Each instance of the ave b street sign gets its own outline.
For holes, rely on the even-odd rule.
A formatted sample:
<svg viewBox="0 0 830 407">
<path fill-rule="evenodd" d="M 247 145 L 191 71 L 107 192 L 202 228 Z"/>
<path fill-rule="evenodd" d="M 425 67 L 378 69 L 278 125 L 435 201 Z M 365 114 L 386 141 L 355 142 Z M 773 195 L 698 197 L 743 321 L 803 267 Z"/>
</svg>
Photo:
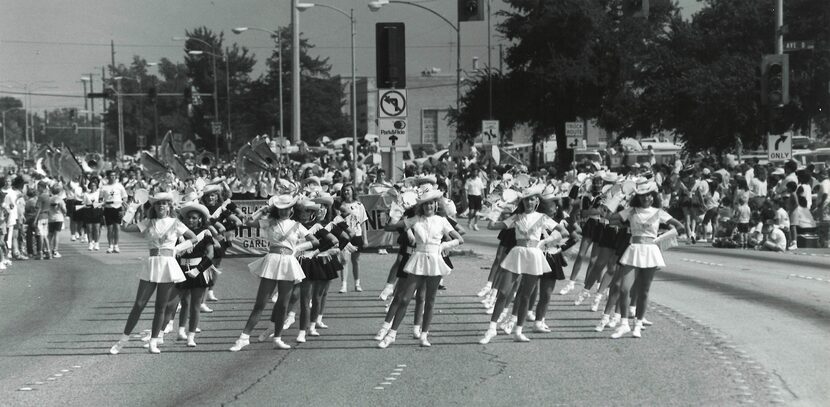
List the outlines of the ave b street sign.
<svg viewBox="0 0 830 407">
<path fill-rule="evenodd" d="M 408 145 L 407 130 L 407 122 L 405 118 L 400 119 L 380 118 L 378 124 L 378 129 L 379 143 L 381 147 L 404 146 Z"/>
<path fill-rule="evenodd" d="M 407 106 L 406 89 L 378 89 L 378 118 L 407 118 Z"/>
<path fill-rule="evenodd" d="M 788 132 L 780 135 L 768 135 L 768 149 L 769 161 L 785 161 L 792 158 L 792 134 Z"/>
</svg>

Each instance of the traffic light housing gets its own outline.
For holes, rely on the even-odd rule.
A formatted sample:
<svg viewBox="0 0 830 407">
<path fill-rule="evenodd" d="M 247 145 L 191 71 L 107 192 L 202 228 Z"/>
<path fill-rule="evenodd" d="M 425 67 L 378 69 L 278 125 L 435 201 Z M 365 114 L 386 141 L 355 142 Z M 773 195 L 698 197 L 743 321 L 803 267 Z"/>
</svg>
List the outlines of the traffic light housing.
<svg viewBox="0 0 830 407">
<path fill-rule="evenodd" d="M 147 92 L 147 96 L 150 102 L 152 103 L 156 103 L 157 97 L 157 90 L 155 86 L 153 86 L 149 88 Z"/>
<path fill-rule="evenodd" d="M 484 4 L 484 0 L 457 0 L 458 4 L 458 22 L 469 21 L 482 21 L 484 20 L 486 4 Z"/>
<path fill-rule="evenodd" d="M 762 105 L 776 107 L 785 105 L 789 103 L 789 56 L 785 54 L 772 54 L 763 56 L 761 67 L 761 99 Z"/>
<path fill-rule="evenodd" d="M 381 89 L 399 88 L 406 88 L 406 70 L 405 47 L 405 27 L 404 23 L 397 22 L 393 23 L 376 23 L 376 65 L 377 87 Z"/>
<path fill-rule="evenodd" d="M 623 0 L 623 15 L 629 17 L 635 17 L 648 18 L 650 5 L 648 0 Z"/>
</svg>

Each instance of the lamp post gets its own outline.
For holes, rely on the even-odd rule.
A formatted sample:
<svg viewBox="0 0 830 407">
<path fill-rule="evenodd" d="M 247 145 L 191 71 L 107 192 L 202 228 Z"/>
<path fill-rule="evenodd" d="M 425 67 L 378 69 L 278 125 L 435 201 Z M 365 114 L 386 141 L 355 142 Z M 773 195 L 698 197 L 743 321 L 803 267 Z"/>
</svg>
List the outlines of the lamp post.
<svg viewBox="0 0 830 407">
<path fill-rule="evenodd" d="M 272 31 L 267 29 L 256 27 L 238 27 L 231 30 L 236 34 L 240 34 L 245 31 L 252 30 L 265 32 L 271 35 L 272 39 L 275 41 L 278 53 L 279 64 L 278 65 L 278 93 L 279 115 L 278 122 L 279 128 L 278 133 L 280 138 L 284 136 L 284 128 L 283 121 L 284 123 L 283 106 L 283 76 L 282 65 L 283 61 L 282 56 L 282 48 L 280 30 Z"/>
<path fill-rule="evenodd" d="M 301 104 L 300 93 L 300 52 L 299 23 L 299 10 L 297 7 L 298 0 L 291 0 L 292 2 L 292 86 L 292 139 L 295 145 L 301 141 Z"/>
<path fill-rule="evenodd" d="M 299 11 L 304 11 L 310 8 L 317 6 L 330 9 L 339 13 L 349 18 L 351 33 L 351 104 L 352 126 L 352 156 L 351 171 L 353 178 L 357 172 L 357 162 L 358 158 L 357 151 L 357 146 L 358 142 L 357 135 L 357 114 L 356 91 L 356 79 L 355 72 L 356 68 L 355 57 L 355 27 L 354 8 L 350 9 L 348 13 L 344 10 L 330 5 L 313 3 L 298 3 L 296 6 Z"/>
<path fill-rule="evenodd" d="M 217 82 L 216 59 L 216 54 L 213 45 L 204 40 L 194 37 L 173 37 L 173 40 L 181 41 L 182 40 L 186 41 L 191 40 L 202 43 L 213 50 L 213 52 L 201 51 L 188 51 L 188 54 L 197 55 L 196 52 L 205 53 L 211 56 L 212 61 L 213 91 L 214 116 L 213 121 L 219 121 L 218 102 L 218 89 Z M 215 157 L 219 158 L 219 133 L 214 136 L 215 140 Z"/>
<path fill-rule="evenodd" d="M 391 4 L 405 4 L 423 9 L 439 17 L 451 27 L 456 33 L 457 44 L 456 61 L 457 68 L 456 71 L 456 110 L 460 112 L 460 93 L 461 73 L 462 69 L 460 64 L 461 58 L 461 52 L 460 43 L 461 39 L 460 32 L 460 24 L 458 25 L 454 24 L 444 16 L 432 9 L 424 6 L 418 3 L 402 0 L 376 0 L 368 2 L 368 6 L 371 11 L 376 12 L 380 10 L 384 5 Z"/>
<path fill-rule="evenodd" d="M 13 108 L 7 109 L 0 112 L 0 115 L 2 115 L 2 129 L 3 127 L 2 134 L 3 142 L 2 142 L 4 153 L 5 153 L 7 148 L 6 143 L 7 145 L 6 130 L 6 113 L 10 111 L 19 110 L 26 110 L 22 107 L 15 107 Z"/>
<path fill-rule="evenodd" d="M 192 50 L 187 52 L 190 55 L 199 55 L 206 54 L 212 57 L 214 81 L 214 108 L 216 117 L 215 121 L 219 121 L 218 116 L 218 102 L 216 70 L 215 61 L 217 57 L 221 58 L 225 61 L 226 69 L 226 92 L 227 94 L 226 105 L 228 117 L 228 132 L 230 132 L 230 88 L 229 65 L 229 60 L 227 56 L 223 57 L 210 52 L 197 50 Z M 217 133 L 216 138 L 215 152 L 217 160 L 219 157 L 219 145 L 218 141 L 219 137 Z M 230 155 L 230 148 L 228 148 L 229 153 Z"/>
</svg>

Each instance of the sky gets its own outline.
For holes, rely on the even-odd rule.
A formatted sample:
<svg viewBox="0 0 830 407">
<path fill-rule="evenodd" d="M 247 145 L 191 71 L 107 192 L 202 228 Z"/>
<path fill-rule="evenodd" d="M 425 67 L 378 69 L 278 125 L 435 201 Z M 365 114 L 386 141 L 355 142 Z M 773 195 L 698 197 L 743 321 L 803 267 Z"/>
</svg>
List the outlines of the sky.
<svg viewBox="0 0 830 407">
<path fill-rule="evenodd" d="M 72 107 L 83 108 L 83 85 L 80 78 L 92 72 L 96 90 L 101 91 L 101 68 L 111 62 L 110 40 L 115 42 L 115 63 L 129 65 L 136 54 L 150 62 L 166 58 L 178 63 L 184 60 L 183 42 L 171 38 L 204 25 L 215 32 L 225 32 L 225 44 L 237 43 L 250 49 L 257 57 L 256 76 L 265 70 L 264 61 L 273 49 L 273 42 L 266 33 L 251 31 L 235 36 L 231 28 L 242 26 L 272 28 L 290 25 L 291 0 L 4 0 L 0 12 L 0 96 L 24 97 L 7 93 L 31 91 L 31 109 L 38 111 Z M 354 9 L 356 24 L 356 76 L 374 76 L 374 25 L 379 22 L 402 22 L 406 23 L 407 75 L 415 75 L 425 69 L 439 68 L 442 75 L 454 75 L 456 32 L 446 22 L 424 10 L 404 4 L 391 4 L 374 13 L 367 6 L 369 0 L 327 0 L 318 2 L 348 11 Z M 350 72 L 350 30 L 348 17 L 329 9 L 317 7 L 301 13 L 299 26 L 303 36 L 316 46 L 311 53 L 329 59 L 332 75 L 348 76 Z M 480 67 L 487 64 L 487 21 L 461 23 L 462 70 L 473 69 L 473 58 L 477 56 Z M 456 0 L 412 0 L 455 22 Z M 686 18 L 702 7 L 698 0 L 677 0 Z M 491 36 L 493 66 L 498 67 L 498 45 L 506 43 L 493 28 Z M 491 0 L 494 11 L 504 7 L 502 0 Z M 492 24 L 497 24 L 500 19 L 493 17 Z M 39 94 L 62 95 L 52 97 Z"/>
</svg>

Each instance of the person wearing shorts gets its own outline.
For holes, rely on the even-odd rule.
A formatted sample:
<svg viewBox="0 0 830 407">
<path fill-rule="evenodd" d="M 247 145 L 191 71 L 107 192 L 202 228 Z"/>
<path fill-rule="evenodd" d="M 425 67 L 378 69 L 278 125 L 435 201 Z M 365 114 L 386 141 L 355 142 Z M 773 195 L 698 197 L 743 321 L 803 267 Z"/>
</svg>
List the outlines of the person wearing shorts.
<svg viewBox="0 0 830 407">
<path fill-rule="evenodd" d="M 468 220 L 468 226 L 474 230 L 478 230 L 477 221 L 477 212 L 482 209 L 482 194 L 485 187 L 485 183 L 481 178 L 476 167 L 472 167 L 471 170 L 471 175 L 465 182 L 464 188 L 468 198 L 468 207 L 469 213 Z"/>
<path fill-rule="evenodd" d="M 107 238 L 109 246 L 107 253 L 120 253 L 118 245 L 119 241 L 119 227 L 124 213 L 123 206 L 128 200 L 128 196 L 125 188 L 118 180 L 116 172 L 109 169 L 106 173 L 106 182 L 100 187 L 100 196 L 104 203 L 103 210 L 104 223 L 107 228 Z"/>
</svg>

